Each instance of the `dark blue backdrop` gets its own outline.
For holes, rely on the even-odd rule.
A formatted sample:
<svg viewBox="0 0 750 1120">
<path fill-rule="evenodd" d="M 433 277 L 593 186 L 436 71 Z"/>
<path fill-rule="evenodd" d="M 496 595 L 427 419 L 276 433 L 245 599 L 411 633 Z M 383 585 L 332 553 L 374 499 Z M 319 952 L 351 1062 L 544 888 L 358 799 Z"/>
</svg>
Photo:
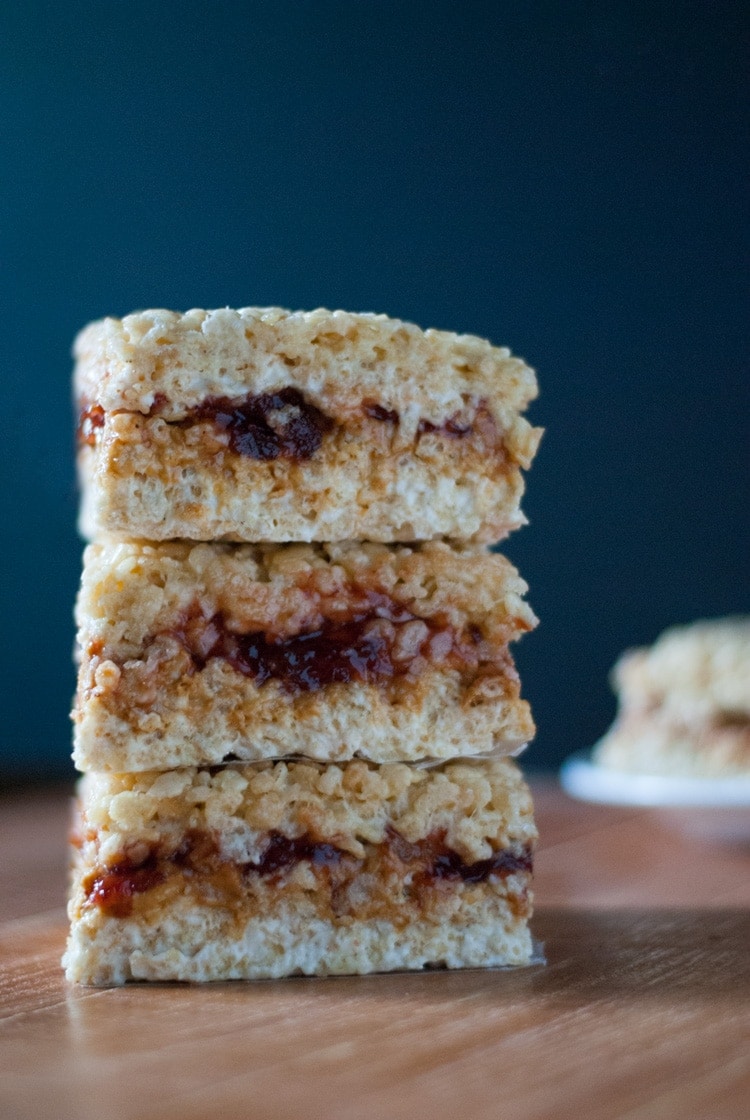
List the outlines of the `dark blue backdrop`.
<svg viewBox="0 0 750 1120">
<path fill-rule="evenodd" d="M 530 479 L 526 508 L 532 522 L 506 549 L 527 578 L 542 627 L 518 647 L 518 659 L 541 730 L 527 763 L 550 766 L 600 734 L 613 713 L 606 672 L 624 645 L 651 640 L 668 623 L 748 608 L 748 381 L 745 361 L 746 139 L 743 4 L 717 0 L 701 3 L 383 2 L 46 3 L 28 0 L 5 8 L 0 45 L 2 352 L 2 524 L 4 532 L 1 771 L 39 775 L 68 773 L 73 598 L 79 570 L 69 397 L 69 347 L 75 331 L 91 318 L 140 308 L 264 304 L 382 311 L 437 327 L 479 333 L 516 350 L 538 369 L 543 392 L 532 418 L 549 429 Z"/>
</svg>

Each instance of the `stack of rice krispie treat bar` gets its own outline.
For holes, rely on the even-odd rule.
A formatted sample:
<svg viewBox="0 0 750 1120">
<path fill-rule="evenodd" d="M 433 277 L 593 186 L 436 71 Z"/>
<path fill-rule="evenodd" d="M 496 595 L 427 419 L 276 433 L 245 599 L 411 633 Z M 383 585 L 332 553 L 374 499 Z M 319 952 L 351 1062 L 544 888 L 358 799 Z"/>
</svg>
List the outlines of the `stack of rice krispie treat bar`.
<svg viewBox="0 0 750 1120">
<path fill-rule="evenodd" d="M 175 312 L 150 311 L 91 324 L 76 342 L 83 533 L 89 538 L 77 608 L 79 666 L 74 759 L 84 775 L 79 792 L 66 964 L 69 979 L 100 986 L 135 979 L 196 981 L 444 967 L 522 965 L 532 958 L 529 888 L 536 835 L 531 798 L 513 759 L 535 732 L 508 646 L 536 623 L 515 568 L 486 546 L 521 524 L 522 469 L 529 466 L 541 434 L 521 414 L 537 391 L 532 371 L 506 351 L 474 337 L 429 331 L 384 316 L 253 309 Z"/>
</svg>

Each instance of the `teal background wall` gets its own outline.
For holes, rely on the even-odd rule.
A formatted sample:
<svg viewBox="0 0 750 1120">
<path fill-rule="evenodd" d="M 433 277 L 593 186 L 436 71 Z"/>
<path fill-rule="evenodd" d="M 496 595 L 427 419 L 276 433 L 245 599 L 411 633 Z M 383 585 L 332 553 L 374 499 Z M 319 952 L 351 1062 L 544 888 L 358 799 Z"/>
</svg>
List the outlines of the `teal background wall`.
<svg viewBox="0 0 750 1120">
<path fill-rule="evenodd" d="M 3 549 L 0 773 L 5 781 L 70 774 L 67 710 L 73 687 L 71 609 L 79 571 L 69 378 L 71 338 L 88 319 L 143 308 L 266 304 L 382 311 L 428 325 L 485 335 L 524 356 L 538 370 L 543 392 L 531 415 L 549 429 L 530 478 L 526 507 L 531 523 L 506 546 L 528 581 L 542 625 L 518 647 L 518 659 L 540 729 L 528 766 L 556 766 L 567 752 L 593 742 L 613 715 L 606 673 L 623 646 L 651 640 L 669 623 L 748 609 L 747 156 L 746 16 L 741 3 L 404 2 L 147 3 L 27 3 L 4 6 L 0 39 L 0 278 L 2 301 L 0 446 Z"/>
</svg>

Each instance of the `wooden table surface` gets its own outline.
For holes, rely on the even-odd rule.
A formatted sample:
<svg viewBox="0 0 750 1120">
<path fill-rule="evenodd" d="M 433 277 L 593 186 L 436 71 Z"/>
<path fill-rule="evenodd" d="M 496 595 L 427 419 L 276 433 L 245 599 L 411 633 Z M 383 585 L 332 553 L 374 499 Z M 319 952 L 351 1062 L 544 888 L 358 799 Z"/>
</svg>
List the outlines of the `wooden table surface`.
<svg viewBox="0 0 750 1120">
<path fill-rule="evenodd" d="M 159 985 L 97 990 L 69 987 L 58 967 L 67 928 L 64 915 L 67 791 L 20 794 L 0 800 L 0 1114 L 4 1119 L 115 1120 L 296 1117 L 461 1120 L 660 1118 L 721 1120 L 750 1117 L 750 822 L 746 817 L 601 807 L 570 802 L 549 780 L 534 783 L 542 842 L 537 861 L 535 934 L 546 943 L 547 965 L 509 972 L 470 971 L 201 986 Z"/>
</svg>

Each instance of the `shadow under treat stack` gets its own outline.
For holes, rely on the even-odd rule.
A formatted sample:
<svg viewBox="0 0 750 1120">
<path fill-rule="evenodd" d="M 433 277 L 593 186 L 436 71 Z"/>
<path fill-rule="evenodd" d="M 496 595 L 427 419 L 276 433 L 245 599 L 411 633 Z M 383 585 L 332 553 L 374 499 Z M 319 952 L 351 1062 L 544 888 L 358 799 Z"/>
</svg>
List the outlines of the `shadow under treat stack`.
<svg viewBox="0 0 750 1120">
<path fill-rule="evenodd" d="M 66 961 L 70 980 L 112 985 L 132 979 L 210 980 L 442 967 L 521 965 L 531 960 L 529 887 L 536 834 L 529 792 L 512 758 L 534 734 L 508 644 L 536 624 L 517 571 L 486 545 L 523 523 L 521 470 L 532 460 L 540 434 L 520 415 L 537 391 L 533 374 L 521 361 L 477 338 L 426 330 L 381 316 L 266 309 L 173 312 L 151 311 L 92 324 L 77 339 L 76 393 L 80 411 L 81 528 L 89 539 L 77 609 L 80 662 L 74 757 L 82 772 Z"/>
</svg>

